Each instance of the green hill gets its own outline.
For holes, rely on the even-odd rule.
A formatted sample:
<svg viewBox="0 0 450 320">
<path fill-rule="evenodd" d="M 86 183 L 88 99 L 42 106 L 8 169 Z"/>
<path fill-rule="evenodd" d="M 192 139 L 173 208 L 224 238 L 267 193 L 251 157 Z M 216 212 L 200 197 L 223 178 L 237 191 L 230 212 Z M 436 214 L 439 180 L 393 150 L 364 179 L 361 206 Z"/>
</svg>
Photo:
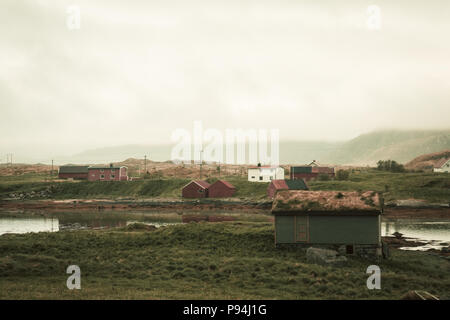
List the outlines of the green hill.
<svg viewBox="0 0 450 320">
<path fill-rule="evenodd" d="M 428 131 L 410 130 L 406 131 L 394 130 L 387 130 L 383 131 L 377 131 L 370 133 L 361 135 L 343 144 L 338 148 L 326 156 L 324 160 L 327 162 L 337 164 L 348 164 L 373 165 L 379 160 L 392 159 L 402 163 L 408 162 L 418 156 L 423 154 L 436 152 L 450 148 L 450 130 L 438 130 Z"/>
</svg>

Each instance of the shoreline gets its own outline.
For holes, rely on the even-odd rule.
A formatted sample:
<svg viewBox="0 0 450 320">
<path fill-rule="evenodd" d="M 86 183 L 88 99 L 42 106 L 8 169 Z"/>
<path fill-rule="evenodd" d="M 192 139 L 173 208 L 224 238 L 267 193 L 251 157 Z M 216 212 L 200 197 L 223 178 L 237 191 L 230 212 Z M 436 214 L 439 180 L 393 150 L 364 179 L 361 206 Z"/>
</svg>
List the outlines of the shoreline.
<svg viewBox="0 0 450 320">
<path fill-rule="evenodd" d="M 272 202 L 268 201 L 220 200 L 190 200 L 168 199 L 117 200 L 102 199 L 70 199 L 66 200 L 31 200 L 27 201 L 7 200 L 0 200 L 0 210 L 37 210 L 60 211 L 71 211 L 78 210 L 85 211 L 92 210 L 101 211 L 105 210 L 124 211 L 140 210 L 151 211 L 175 211 L 179 210 L 192 211 L 222 211 L 226 210 L 233 211 L 244 211 L 257 214 L 259 213 L 270 214 Z M 415 207 L 400 206 L 394 207 L 390 206 L 385 208 L 382 214 L 383 218 L 403 219 L 414 218 L 425 219 L 429 218 L 438 219 L 450 219 L 450 208 L 446 207 Z"/>
</svg>

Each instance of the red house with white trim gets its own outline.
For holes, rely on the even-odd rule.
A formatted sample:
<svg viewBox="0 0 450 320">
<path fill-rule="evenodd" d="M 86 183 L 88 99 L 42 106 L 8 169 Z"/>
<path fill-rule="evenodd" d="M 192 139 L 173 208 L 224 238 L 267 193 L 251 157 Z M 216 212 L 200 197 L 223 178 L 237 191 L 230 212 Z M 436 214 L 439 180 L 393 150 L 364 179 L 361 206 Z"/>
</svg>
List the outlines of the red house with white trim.
<svg viewBox="0 0 450 320">
<path fill-rule="evenodd" d="M 112 164 L 109 166 L 92 166 L 88 167 L 88 181 L 128 181 L 127 166 L 113 166 Z"/>
</svg>

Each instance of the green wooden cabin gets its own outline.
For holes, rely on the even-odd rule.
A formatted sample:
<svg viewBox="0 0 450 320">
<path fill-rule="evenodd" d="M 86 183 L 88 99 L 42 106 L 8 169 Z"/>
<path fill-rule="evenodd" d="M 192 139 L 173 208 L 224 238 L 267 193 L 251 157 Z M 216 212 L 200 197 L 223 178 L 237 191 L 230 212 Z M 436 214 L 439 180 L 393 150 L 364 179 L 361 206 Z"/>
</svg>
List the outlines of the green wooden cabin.
<svg viewBox="0 0 450 320">
<path fill-rule="evenodd" d="M 309 191 L 279 191 L 274 200 L 272 212 L 275 218 L 275 244 L 291 244 L 327 246 L 339 247 L 347 253 L 373 251 L 381 246 L 380 214 L 382 212 L 378 195 L 374 192 L 363 192 Z"/>
</svg>

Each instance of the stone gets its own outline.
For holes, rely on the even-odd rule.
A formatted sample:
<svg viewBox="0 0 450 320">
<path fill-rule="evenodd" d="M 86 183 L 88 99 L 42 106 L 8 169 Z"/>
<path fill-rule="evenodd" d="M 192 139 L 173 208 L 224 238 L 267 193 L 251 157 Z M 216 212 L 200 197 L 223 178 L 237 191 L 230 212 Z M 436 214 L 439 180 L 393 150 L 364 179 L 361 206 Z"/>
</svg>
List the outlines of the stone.
<svg viewBox="0 0 450 320">
<path fill-rule="evenodd" d="M 306 252 L 306 256 L 307 262 L 322 265 L 329 265 L 338 266 L 344 264 L 348 259 L 344 256 L 339 256 L 337 251 L 328 249 L 309 247 Z"/>
</svg>

